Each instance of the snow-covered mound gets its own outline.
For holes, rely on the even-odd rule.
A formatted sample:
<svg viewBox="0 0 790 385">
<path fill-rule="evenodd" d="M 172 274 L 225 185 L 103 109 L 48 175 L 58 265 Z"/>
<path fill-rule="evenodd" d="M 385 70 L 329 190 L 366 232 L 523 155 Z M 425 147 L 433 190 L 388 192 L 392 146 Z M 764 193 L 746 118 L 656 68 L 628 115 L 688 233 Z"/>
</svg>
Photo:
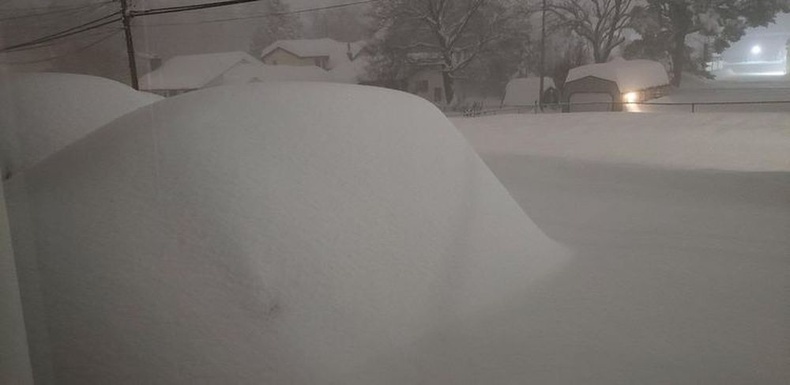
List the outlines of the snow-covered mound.
<svg viewBox="0 0 790 385">
<path fill-rule="evenodd" d="M 623 93 L 667 85 L 669 81 L 667 73 L 662 64 L 658 62 L 647 60 L 629 60 L 617 59 L 610 62 L 585 65 L 571 69 L 569 73 L 566 81 L 569 82 L 583 78 L 588 76 L 592 76 L 607 80 L 613 81 L 617 83 L 621 92 Z"/>
<path fill-rule="evenodd" d="M 12 203 L 28 200 L 30 213 L 15 212 L 15 224 L 30 219 L 36 248 L 18 246 L 18 259 L 38 261 L 55 381 L 60 384 L 183 384 L 206 383 L 261 384 L 394 384 L 439 383 L 471 384 L 530 380 L 524 364 L 546 347 L 523 339 L 523 335 L 538 336 L 547 324 L 534 324 L 531 311 L 509 306 L 537 294 L 569 260 L 565 249 L 547 238 L 524 213 L 443 114 L 423 99 L 391 90 L 335 84 L 271 83 L 207 89 L 162 101 L 122 117 L 10 181 L 8 195 Z M 506 323 L 487 322 L 493 314 L 501 314 Z M 32 277 L 20 276 L 21 286 Z"/>
<path fill-rule="evenodd" d="M 542 156 L 589 162 L 648 166 L 661 168 L 725 170 L 730 171 L 790 171 L 790 128 L 785 114 L 614 114 L 503 115 L 472 119 L 455 119 L 454 123 L 479 153 L 501 156 Z"/>
<path fill-rule="evenodd" d="M 123 84 L 107 79 L 84 75 L 56 73 L 22 73 L 0 79 L 0 168 L 5 173 L 13 173 L 32 165 L 116 118 L 143 106 L 160 100 L 160 96 L 139 92 Z"/>
<path fill-rule="evenodd" d="M 506 87 L 506 92 L 504 100 L 504 105 L 509 106 L 525 106 L 535 104 L 538 100 L 538 96 L 540 92 L 540 78 L 520 78 L 509 81 Z M 554 86 L 553 79 L 546 77 L 544 80 L 544 91 L 549 88 Z"/>
</svg>

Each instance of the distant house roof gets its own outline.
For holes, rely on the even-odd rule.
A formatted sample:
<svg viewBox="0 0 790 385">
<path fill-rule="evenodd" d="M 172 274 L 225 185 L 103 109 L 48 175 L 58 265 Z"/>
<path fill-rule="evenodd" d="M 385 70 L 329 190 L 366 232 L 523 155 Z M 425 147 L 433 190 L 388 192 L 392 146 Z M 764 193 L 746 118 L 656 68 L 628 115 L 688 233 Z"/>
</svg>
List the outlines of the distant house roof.
<svg viewBox="0 0 790 385">
<path fill-rule="evenodd" d="M 267 65 L 263 64 L 254 63 L 252 64 L 242 64 L 235 66 L 223 74 L 221 78 L 214 85 L 244 84 L 257 82 L 280 81 L 308 81 L 331 82 L 333 78 L 330 73 L 318 67 L 312 66 Z"/>
<path fill-rule="evenodd" d="M 621 92 L 627 92 L 650 88 L 669 84 L 667 72 L 661 63 L 648 60 L 629 60 L 617 59 L 612 62 L 593 64 L 578 67 L 570 70 L 567 78 L 567 82 L 574 81 L 586 77 L 591 76 L 615 82 L 618 86 Z"/>
<path fill-rule="evenodd" d="M 166 61 L 160 68 L 145 75 L 140 78 L 140 89 L 145 90 L 187 90 L 203 88 L 235 66 L 243 64 L 262 64 L 259 60 L 244 52 L 226 52 L 222 53 L 216 53 L 176 56 Z"/>
<path fill-rule="evenodd" d="M 329 57 L 329 68 L 334 68 L 336 65 L 356 59 L 359 54 L 364 48 L 364 44 L 360 42 L 341 42 L 328 38 L 320 39 L 279 40 L 266 47 L 261 53 L 259 57 L 264 58 L 278 49 L 282 49 L 302 58 Z M 351 59 L 347 56 L 351 53 Z"/>
</svg>

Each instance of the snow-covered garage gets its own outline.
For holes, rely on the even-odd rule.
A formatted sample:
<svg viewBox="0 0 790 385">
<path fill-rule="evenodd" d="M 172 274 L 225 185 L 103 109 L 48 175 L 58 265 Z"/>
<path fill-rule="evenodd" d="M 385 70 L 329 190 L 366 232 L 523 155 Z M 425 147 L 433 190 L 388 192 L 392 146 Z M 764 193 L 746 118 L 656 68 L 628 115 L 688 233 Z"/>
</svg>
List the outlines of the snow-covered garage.
<svg viewBox="0 0 790 385">
<path fill-rule="evenodd" d="M 563 112 L 616 111 L 623 111 L 623 102 L 639 102 L 663 96 L 669 91 L 669 80 L 663 65 L 655 61 L 643 60 L 627 60 L 619 59 L 611 62 L 593 64 L 577 67 L 570 71 L 562 93 Z"/>
</svg>

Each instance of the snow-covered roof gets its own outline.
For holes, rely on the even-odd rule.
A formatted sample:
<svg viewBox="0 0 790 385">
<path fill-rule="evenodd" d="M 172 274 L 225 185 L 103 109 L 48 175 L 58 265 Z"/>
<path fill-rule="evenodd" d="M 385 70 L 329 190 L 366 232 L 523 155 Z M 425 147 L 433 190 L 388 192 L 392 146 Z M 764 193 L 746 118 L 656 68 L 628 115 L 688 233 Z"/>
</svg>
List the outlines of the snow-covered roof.
<svg viewBox="0 0 790 385">
<path fill-rule="evenodd" d="M 253 63 L 254 64 L 241 64 L 232 68 L 222 75 L 215 85 L 245 84 L 255 82 L 282 81 L 311 81 L 328 82 L 334 80 L 330 73 L 318 67 L 312 66 L 269 65 Z"/>
<path fill-rule="evenodd" d="M 504 100 L 504 104 L 510 106 L 519 106 L 532 105 L 537 101 L 540 87 L 540 78 L 519 78 L 510 80 L 506 87 L 506 92 Z M 555 87 L 553 79 L 549 77 L 544 77 L 544 91 L 551 87 Z"/>
<path fill-rule="evenodd" d="M 145 75 L 140 78 L 140 88 L 144 90 L 189 90 L 202 88 L 235 66 L 241 64 L 249 64 L 256 63 L 260 64 L 259 60 L 244 52 L 224 52 L 216 53 L 176 56 L 168 60 L 159 68 Z"/>
<path fill-rule="evenodd" d="M 661 63 L 655 61 L 645 60 L 630 60 L 617 59 L 607 63 L 599 63 L 582 66 L 571 69 L 567 78 L 567 82 L 577 80 L 589 76 L 593 76 L 599 78 L 616 82 L 621 92 L 627 92 L 645 89 L 669 84 L 667 72 Z"/>
<path fill-rule="evenodd" d="M 319 57 L 329 57 L 329 69 L 344 62 L 350 61 L 348 57 L 349 51 L 353 60 L 357 57 L 364 47 L 363 42 L 342 42 L 329 38 L 322 38 L 319 39 L 278 40 L 267 47 L 261 52 L 260 57 L 262 58 L 270 54 L 279 48 L 287 51 L 302 58 Z"/>
<path fill-rule="evenodd" d="M 26 169 L 113 120 L 129 112 L 163 99 L 159 96 L 136 91 L 128 86 L 111 80 L 93 76 L 57 73 L 22 73 L 5 75 L 0 82 L 0 169 L 13 172 Z"/>
</svg>

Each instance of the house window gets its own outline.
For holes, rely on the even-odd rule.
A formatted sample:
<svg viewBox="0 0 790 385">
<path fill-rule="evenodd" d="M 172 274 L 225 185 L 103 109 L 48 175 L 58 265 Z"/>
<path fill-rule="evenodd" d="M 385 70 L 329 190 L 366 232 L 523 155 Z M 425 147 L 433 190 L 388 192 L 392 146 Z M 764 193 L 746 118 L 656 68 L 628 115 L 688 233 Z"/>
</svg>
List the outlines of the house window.
<svg viewBox="0 0 790 385">
<path fill-rule="evenodd" d="M 442 103 L 442 95 L 443 91 L 441 87 L 435 87 L 434 90 L 434 102 L 440 103 L 441 101 Z"/>
<path fill-rule="evenodd" d="M 428 92 L 429 88 L 429 85 L 428 80 L 419 80 L 417 84 L 417 92 L 419 93 L 423 93 Z"/>
</svg>

